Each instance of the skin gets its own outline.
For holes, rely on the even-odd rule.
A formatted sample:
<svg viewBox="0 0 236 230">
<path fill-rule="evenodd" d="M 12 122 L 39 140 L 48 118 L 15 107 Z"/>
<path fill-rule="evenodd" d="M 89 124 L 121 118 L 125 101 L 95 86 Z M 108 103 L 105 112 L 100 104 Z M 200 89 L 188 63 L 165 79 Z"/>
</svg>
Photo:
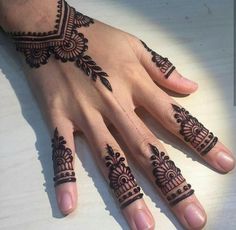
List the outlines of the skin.
<svg viewBox="0 0 236 230">
<path fill-rule="evenodd" d="M 155 83 L 156 82 L 163 87 L 182 94 L 191 94 L 197 90 L 197 84 L 185 78 L 175 70 L 167 80 L 151 60 L 151 56 L 136 37 L 95 20 L 94 26 L 79 29 L 89 41 L 87 54 L 92 57 L 96 62 L 109 76 L 109 80 L 113 89 L 112 93 L 105 88 L 99 81 L 94 82 L 71 62 L 63 63 L 50 57 L 48 64 L 36 69 L 31 69 L 25 65 L 28 80 L 48 123 L 52 137 L 56 126 L 67 142 L 67 146 L 75 154 L 74 132 L 82 132 L 86 136 L 103 175 L 108 181 L 108 170 L 104 164 L 105 148 L 107 142 L 120 152 L 123 157 L 125 154 L 109 131 L 107 126 L 111 124 L 115 126 L 128 146 L 137 163 L 154 185 L 154 178 L 150 169 L 149 152 L 150 152 L 148 142 L 156 145 L 160 151 L 166 151 L 164 147 L 136 114 L 134 110 L 139 107 L 146 109 L 157 121 L 162 123 L 169 131 L 183 140 L 179 132 L 179 126 L 173 116 L 173 110 L 171 104 L 178 104 Z M 49 31 L 54 25 L 56 1 L 35 0 L 27 1 L 8 1 L 0 0 L 0 24 L 5 31 L 36 31 L 40 32 Z M 171 208 L 179 221 L 187 229 L 202 229 L 206 222 L 206 213 L 195 195 L 192 195 Z M 139 199 L 128 206 L 122 211 L 131 229 L 154 229 L 155 223 L 151 214 L 143 199 Z M 232 153 L 219 141 L 215 146 L 203 159 L 221 173 L 226 173 L 233 169 L 235 164 Z M 75 183 L 65 183 L 55 188 L 59 208 L 64 215 L 69 214 L 76 208 L 77 198 L 77 189 Z M 190 223 L 185 212 L 190 204 L 195 204 L 203 215 L 201 223 Z M 137 226 L 136 216 L 141 212 L 147 214 L 142 228 Z M 222 161 L 217 157 L 220 152 L 232 159 L 230 163 L 222 168 Z M 67 193 L 71 198 L 71 204 L 63 208 L 62 197 Z M 20 17 L 23 13 L 33 20 Z"/>
</svg>

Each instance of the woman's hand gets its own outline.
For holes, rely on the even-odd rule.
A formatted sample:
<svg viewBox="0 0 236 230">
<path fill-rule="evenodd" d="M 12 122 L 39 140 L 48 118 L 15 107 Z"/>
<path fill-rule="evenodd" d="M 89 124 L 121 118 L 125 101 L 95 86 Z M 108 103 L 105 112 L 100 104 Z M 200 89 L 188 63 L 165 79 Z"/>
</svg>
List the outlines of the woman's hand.
<svg viewBox="0 0 236 230">
<path fill-rule="evenodd" d="M 136 114 L 135 109 L 141 106 L 145 109 L 168 130 L 184 141 L 209 164 L 220 172 L 226 173 L 233 169 L 235 163 L 232 153 L 219 141 L 217 137 L 206 128 L 186 110 L 156 85 L 154 81 L 163 87 L 184 94 L 189 94 L 197 90 L 197 84 L 181 76 L 170 61 L 153 51 L 143 42 L 131 35 L 111 27 L 77 12 L 63 1 L 40 2 L 33 0 L 25 3 L 24 7 L 20 7 L 14 17 L 2 17 L 1 25 L 5 31 L 9 31 L 16 44 L 17 50 L 21 52 L 27 64 L 27 73 L 29 81 L 48 122 L 52 134 L 53 162 L 55 175 L 54 179 L 58 204 L 61 211 L 65 214 L 72 212 L 76 206 L 77 200 L 76 177 L 73 170 L 73 162 L 75 151 L 73 132 L 80 132 L 84 133 L 93 151 L 98 164 L 132 229 L 154 229 L 154 220 L 142 197 L 142 193 L 127 163 L 125 154 L 107 128 L 109 124 L 114 125 L 121 135 L 129 148 L 133 158 L 154 185 L 159 193 L 165 200 L 179 220 L 188 229 L 201 229 L 206 221 L 206 215 L 203 208 L 195 196 L 194 191 L 184 178 L 180 170 L 169 157 L 164 147 Z M 17 15 L 22 15 L 22 11 L 28 16 L 28 20 L 17 20 Z M 20 33 L 13 33 L 20 30 Z"/>
</svg>

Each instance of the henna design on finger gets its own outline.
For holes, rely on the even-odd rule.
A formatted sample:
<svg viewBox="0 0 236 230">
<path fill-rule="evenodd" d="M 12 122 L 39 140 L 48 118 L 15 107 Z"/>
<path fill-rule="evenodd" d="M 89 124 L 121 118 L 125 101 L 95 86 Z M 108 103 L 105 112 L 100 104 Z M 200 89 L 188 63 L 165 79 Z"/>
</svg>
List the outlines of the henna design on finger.
<svg viewBox="0 0 236 230">
<path fill-rule="evenodd" d="M 181 170 L 175 166 L 174 162 L 170 160 L 168 156 L 163 152 L 159 151 L 155 145 L 149 144 L 152 152 L 150 159 L 153 167 L 153 175 L 155 178 L 155 182 L 156 184 L 160 189 L 163 195 L 164 195 L 171 206 L 175 205 L 184 199 L 190 196 L 194 193 L 194 190 L 192 189 L 190 184 L 186 184 L 186 180 L 184 178 L 181 173 Z"/>
<path fill-rule="evenodd" d="M 148 52 L 150 52 L 152 56 L 152 60 L 164 75 L 166 79 L 169 78 L 169 77 L 174 70 L 175 70 L 175 66 L 165 57 L 165 58 L 160 55 L 151 49 L 141 40 L 140 40 L 143 45 Z"/>
<path fill-rule="evenodd" d="M 106 165 L 109 169 L 109 173 L 108 177 L 110 182 L 110 187 L 114 192 L 119 202 L 122 209 L 124 208 L 133 202 L 138 199 L 142 199 L 143 195 L 140 191 L 141 190 L 140 188 L 137 184 L 135 179 L 129 167 L 125 165 L 125 158 L 121 156 L 119 152 L 115 152 L 111 146 L 107 144 L 106 149 L 108 154 L 105 158 L 105 163 Z"/>
<path fill-rule="evenodd" d="M 17 51 L 22 52 L 25 56 L 26 63 L 32 68 L 38 68 L 48 63 L 50 57 L 54 54 L 54 57 L 62 62 L 75 62 L 80 69 L 86 74 L 91 77 L 95 82 L 98 76 L 103 85 L 110 91 L 112 91 L 112 87 L 107 79 L 108 75 L 88 56 L 84 54 L 88 49 L 88 39 L 81 33 L 77 30 L 82 27 L 88 27 L 92 24 L 94 24 L 94 20 L 91 18 L 78 12 L 72 7 L 71 7 L 63 0 L 58 0 L 57 7 L 56 23 L 53 30 L 48 32 L 10 32 L 8 33 L 15 41 Z M 87 66 L 87 68 L 83 67 Z"/>
<path fill-rule="evenodd" d="M 54 172 L 54 177 L 53 179 L 55 183 L 54 184 L 55 187 L 63 183 L 72 182 L 76 182 L 75 174 L 73 168 L 73 158 L 71 149 L 70 149 L 65 146 L 66 142 L 63 136 L 59 136 L 58 129 L 56 128 L 54 132 L 54 136 L 52 140 L 52 156 Z"/>
<path fill-rule="evenodd" d="M 174 117 L 176 120 L 180 125 L 180 129 L 179 133 L 183 136 L 185 141 L 190 143 L 193 148 L 202 155 L 202 156 L 207 154 L 216 144 L 218 140 L 218 138 L 211 132 L 207 129 L 194 117 L 187 111 L 183 108 L 180 108 L 179 106 L 172 104 L 175 114 L 174 112 Z"/>
</svg>

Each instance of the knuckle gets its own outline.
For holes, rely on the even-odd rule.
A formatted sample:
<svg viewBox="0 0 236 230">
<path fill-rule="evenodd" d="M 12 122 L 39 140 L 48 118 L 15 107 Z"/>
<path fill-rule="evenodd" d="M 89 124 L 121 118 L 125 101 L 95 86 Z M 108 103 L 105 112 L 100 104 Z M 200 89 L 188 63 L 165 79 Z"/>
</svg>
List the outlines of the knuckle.
<svg viewBox="0 0 236 230">
<path fill-rule="evenodd" d="M 176 127 L 176 120 L 174 116 L 174 111 L 171 105 L 167 107 L 165 116 L 163 118 L 164 125 L 168 127 L 168 128 L 175 127 Z"/>
<path fill-rule="evenodd" d="M 140 159 L 147 161 L 145 160 L 149 159 L 150 155 L 150 144 L 156 142 L 156 140 L 150 135 L 142 139 L 137 141 L 136 151 L 138 152 L 140 157 L 142 158 Z"/>
</svg>

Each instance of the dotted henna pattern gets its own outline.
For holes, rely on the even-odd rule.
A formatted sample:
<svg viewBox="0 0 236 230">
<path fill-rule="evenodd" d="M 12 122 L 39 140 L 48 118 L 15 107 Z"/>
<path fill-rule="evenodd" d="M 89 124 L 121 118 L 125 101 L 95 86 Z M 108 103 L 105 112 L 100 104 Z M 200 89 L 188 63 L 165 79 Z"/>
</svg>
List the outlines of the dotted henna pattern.
<svg viewBox="0 0 236 230">
<path fill-rule="evenodd" d="M 55 187 L 63 183 L 70 182 L 74 182 L 76 181 L 75 174 L 73 168 L 73 158 L 71 149 L 70 149 L 65 146 L 66 142 L 63 136 L 59 136 L 58 129 L 56 128 L 54 132 L 54 136 L 52 140 L 52 156 L 54 172 L 54 185 Z"/>
<path fill-rule="evenodd" d="M 142 40 L 140 40 L 143 45 L 147 51 L 151 53 L 152 57 L 152 60 L 164 75 L 166 79 L 168 78 L 175 69 L 175 66 L 167 59 L 169 58 L 165 58 L 158 54 L 147 46 Z"/>
<path fill-rule="evenodd" d="M 107 145 L 106 149 L 108 154 L 105 158 L 105 163 L 106 165 L 109 169 L 109 173 L 108 177 L 110 182 L 110 186 L 112 190 L 113 190 L 120 204 L 120 208 L 124 208 L 136 200 L 142 198 L 144 194 L 140 193 L 140 188 L 137 184 L 133 175 L 129 167 L 125 165 L 125 158 L 120 156 L 120 152 L 114 152 L 113 148 L 109 145 L 107 143 Z"/>
<path fill-rule="evenodd" d="M 176 120 L 180 125 L 180 129 L 179 133 L 183 136 L 185 141 L 190 143 L 192 147 L 198 151 L 201 155 L 205 155 L 206 154 L 214 147 L 218 140 L 218 138 L 214 136 L 212 132 L 211 132 L 207 129 L 194 117 L 187 111 L 183 108 L 180 108 L 179 106 L 172 104 L 172 106 L 174 110 L 174 116 Z"/>
<path fill-rule="evenodd" d="M 92 58 L 84 54 L 88 49 L 88 39 L 81 33 L 77 30 L 82 27 L 88 27 L 95 22 L 93 19 L 78 12 L 74 8 L 69 6 L 64 0 L 58 0 L 57 7 L 56 23 L 52 31 L 40 33 L 36 32 L 10 32 L 8 33 L 15 41 L 17 51 L 22 52 L 25 56 L 26 62 L 33 68 L 38 68 L 43 65 L 47 64 L 49 59 L 53 54 L 56 59 L 66 62 L 68 61 L 77 63 L 77 66 L 95 81 L 98 77 L 103 85 L 109 90 L 112 91 L 112 87 L 107 79 L 108 75 L 92 60 Z M 92 64 L 93 65 L 88 64 L 88 58 Z M 82 67 L 86 66 L 86 68 Z"/>
<path fill-rule="evenodd" d="M 171 206 L 176 205 L 177 203 L 190 196 L 194 193 L 194 190 L 192 189 L 190 184 L 186 184 L 186 180 L 184 178 L 181 173 L 181 170 L 175 166 L 174 162 L 170 160 L 168 156 L 163 152 L 159 152 L 159 151 L 155 145 L 149 144 L 152 152 L 152 154 L 150 158 L 152 166 L 153 166 L 153 175 L 155 178 L 155 182 L 156 184 L 160 189 L 162 193 L 166 198 Z"/>
</svg>

